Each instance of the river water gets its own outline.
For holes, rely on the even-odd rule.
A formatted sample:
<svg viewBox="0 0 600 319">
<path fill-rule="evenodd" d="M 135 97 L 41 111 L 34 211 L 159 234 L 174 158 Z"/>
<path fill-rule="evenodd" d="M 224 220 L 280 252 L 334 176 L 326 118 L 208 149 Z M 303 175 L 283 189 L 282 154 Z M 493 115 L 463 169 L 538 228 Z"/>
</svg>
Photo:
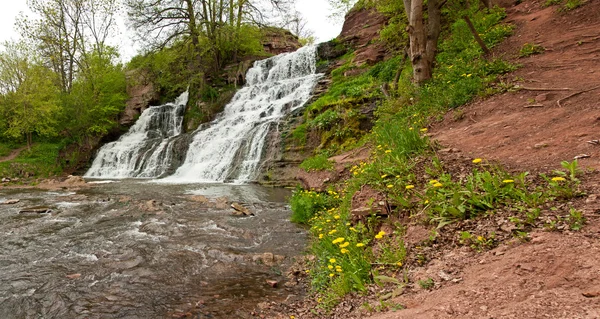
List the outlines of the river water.
<svg viewBox="0 0 600 319">
<path fill-rule="evenodd" d="M 95 186 L 81 191 L 0 190 L 0 318 L 165 318 L 180 317 L 186 314 L 190 318 L 245 318 L 260 301 L 283 299 L 297 293 L 283 286 L 286 268 L 305 249 L 306 232 L 289 222 L 289 209 L 285 206 L 288 190 L 264 188 L 250 185 L 164 185 L 127 180 Z M 232 202 L 242 203 L 257 215 L 252 217 L 234 217 L 228 205 Z M 32 206 L 47 206 L 51 213 L 19 213 Z M 272 288 L 265 280 L 279 280 L 278 288 Z M 16 204 L 2 205 L 9 199 L 20 199 Z"/>
</svg>

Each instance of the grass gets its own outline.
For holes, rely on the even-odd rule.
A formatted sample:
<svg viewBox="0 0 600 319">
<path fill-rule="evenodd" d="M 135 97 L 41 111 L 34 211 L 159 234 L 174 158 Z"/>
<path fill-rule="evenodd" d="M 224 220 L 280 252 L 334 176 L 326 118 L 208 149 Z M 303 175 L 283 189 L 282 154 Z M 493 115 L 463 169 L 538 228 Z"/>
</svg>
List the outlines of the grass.
<svg viewBox="0 0 600 319">
<path fill-rule="evenodd" d="M 319 154 L 321 155 L 316 155 L 305 160 L 300 164 L 300 167 L 308 172 L 315 171 L 332 170 L 334 167 L 333 162 L 329 161 L 327 156 L 323 154 Z"/>
<path fill-rule="evenodd" d="M 546 49 L 540 45 L 528 43 L 525 43 L 522 47 L 519 52 L 519 57 L 526 57 L 537 54 L 543 53 Z"/>
<path fill-rule="evenodd" d="M 18 157 L 11 161 L 0 163 L 0 176 L 7 177 L 47 177 L 59 174 L 62 170 L 62 164 L 57 162 L 59 151 L 63 145 L 59 143 L 45 142 L 40 142 L 35 144 L 34 144 L 30 150 L 25 149 L 20 153 Z"/>
<path fill-rule="evenodd" d="M 578 196 L 577 163 L 563 163 L 566 172 L 553 172 L 552 176 L 530 177 L 526 174 L 510 174 L 482 159 L 474 159 L 469 173 L 462 176 L 453 176 L 435 154 L 435 148 L 427 137 L 427 125 L 433 119 L 480 96 L 496 93 L 492 88 L 499 75 L 512 71 L 517 67 L 501 60 L 486 60 L 462 18 L 451 26 L 451 34 L 441 42 L 433 79 L 421 87 L 415 87 L 411 81 L 410 66 L 404 68 L 396 91 L 392 93 L 393 98 L 383 101 L 376 113 L 378 118 L 371 132 L 360 138 L 375 146 L 370 158 L 349 168 L 351 177 L 337 188 L 322 192 L 297 190 L 291 200 L 292 220 L 309 225 L 312 242 L 310 250 L 316 258 L 309 264 L 313 288 L 322 308 L 330 309 L 348 292 L 362 292 L 383 272 L 402 273 L 407 253 L 402 239 L 403 227 L 373 213 L 365 218 L 356 218 L 351 212 L 354 194 L 366 185 L 383 195 L 395 209 L 390 214 L 408 216 L 413 220 L 436 226 L 440 232 L 445 226 L 458 221 L 492 215 L 499 211 L 510 212 L 523 223 L 523 231 L 538 221 L 540 215 L 539 206 L 551 200 L 563 200 Z M 333 74 L 333 86 L 328 93 L 308 108 L 307 127 L 320 128 L 323 137 L 347 124 L 343 114 L 353 107 L 347 100 L 363 101 L 378 95 L 378 85 L 392 80 L 401 58 L 397 57 L 379 64 L 357 76 L 344 81 L 339 76 L 351 68 L 346 64 Z M 472 20 L 488 46 L 492 48 L 512 33 L 513 26 L 501 23 L 505 15 L 501 9 L 495 9 L 488 13 L 480 12 L 473 14 Z M 496 244 L 494 236 L 470 234 L 461 240 L 478 251 L 488 249 Z M 572 213 L 570 219 L 576 229 L 582 222 L 577 213 Z M 365 204 L 375 212 L 377 205 L 374 198 Z"/>
</svg>

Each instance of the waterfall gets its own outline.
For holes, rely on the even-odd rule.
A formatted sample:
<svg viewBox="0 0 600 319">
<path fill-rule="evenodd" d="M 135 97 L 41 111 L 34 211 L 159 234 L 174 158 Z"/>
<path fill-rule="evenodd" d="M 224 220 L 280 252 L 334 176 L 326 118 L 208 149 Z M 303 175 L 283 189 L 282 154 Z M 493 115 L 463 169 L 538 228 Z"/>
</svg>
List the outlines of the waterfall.
<svg viewBox="0 0 600 319">
<path fill-rule="evenodd" d="M 173 175 L 160 181 L 171 183 L 221 182 L 229 181 L 246 182 L 255 179 L 258 173 L 268 131 L 276 128 L 278 123 L 284 116 L 301 107 L 308 101 L 317 82 L 323 76 L 316 73 L 316 47 L 309 46 L 292 53 L 285 53 L 268 59 L 255 62 L 253 67 L 247 72 L 247 85 L 239 90 L 221 114 L 210 124 L 201 126 L 195 133 L 184 162 Z"/>
<path fill-rule="evenodd" d="M 188 91 L 177 98 L 175 102 L 159 106 L 153 106 L 145 110 L 140 117 L 127 133 L 120 137 L 117 141 L 104 145 L 99 151 L 90 168 L 86 173 L 84 177 L 99 178 L 151 178 L 163 176 L 169 167 L 173 152 L 173 140 L 182 133 L 183 116 L 188 99 Z"/>
</svg>

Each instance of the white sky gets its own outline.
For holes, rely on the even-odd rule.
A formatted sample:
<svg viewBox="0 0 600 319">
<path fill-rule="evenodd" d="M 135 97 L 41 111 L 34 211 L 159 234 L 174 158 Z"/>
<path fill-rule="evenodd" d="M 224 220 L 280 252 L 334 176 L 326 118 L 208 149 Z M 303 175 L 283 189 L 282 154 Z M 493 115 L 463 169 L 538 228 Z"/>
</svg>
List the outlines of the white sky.
<svg viewBox="0 0 600 319">
<path fill-rule="evenodd" d="M 342 21 L 333 21 L 328 18 L 331 9 L 327 2 L 323 0 L 297 0 L 296 7 L 299 12 L 305 17 L 308 22 L 307 27 L 315 32 L 316 42 L 322 42 L 330 40 L 335 37 L 340 33 L 342 25 Z M 19 12 L 29 12 L 25 0 L 0 0 L 3 2 L 0 11 L 0 42 L 12 39 L 17 39 L 19 36 L 14 27 L 15 22 Z M 120 31 L 114 44 L 119 45 L 123 60 L 127 60 L 136 54 L 136 46 L 131 39 L 127 36 L 127 32 Z M 120 28 L 124 28 L 123 23 Z"/>
</svg>

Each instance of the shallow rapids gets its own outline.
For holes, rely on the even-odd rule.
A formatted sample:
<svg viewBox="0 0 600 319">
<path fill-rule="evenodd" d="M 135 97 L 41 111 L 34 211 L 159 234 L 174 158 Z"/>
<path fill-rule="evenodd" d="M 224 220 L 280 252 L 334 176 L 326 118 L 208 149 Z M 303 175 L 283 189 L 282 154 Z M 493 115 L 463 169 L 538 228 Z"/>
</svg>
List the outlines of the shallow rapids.
<svg viewBox="0 0 600 319">
<path fill-rule="evenodd" d="M 270 299 L 284 298 L 294 293 L 280 284 L 277 289 L 267 285 L 266 280 L 285 281 L 284 270 L 305 247 L 305 232 L 289 222 L 289 212 L 285 205 L 286 191 L 255 186 L 209 185 L 159 185 L 130 181 L 121 182 L 98 185 L 89 190 L 77 192 L 50 192 L 35 190 L 0 190 L 0 318 L 168 318 L 184 314 L 199 318 L 246 318 L 257 303 Z M 257 215 L 252 217 L 233 217 L 230 202 L 242 203 Z M 19 213 L 27 207 L 47 206 L 52 213 Z M 20 199 L 16 204 L 2 205 L 7 199 Z"/>
</svg>

